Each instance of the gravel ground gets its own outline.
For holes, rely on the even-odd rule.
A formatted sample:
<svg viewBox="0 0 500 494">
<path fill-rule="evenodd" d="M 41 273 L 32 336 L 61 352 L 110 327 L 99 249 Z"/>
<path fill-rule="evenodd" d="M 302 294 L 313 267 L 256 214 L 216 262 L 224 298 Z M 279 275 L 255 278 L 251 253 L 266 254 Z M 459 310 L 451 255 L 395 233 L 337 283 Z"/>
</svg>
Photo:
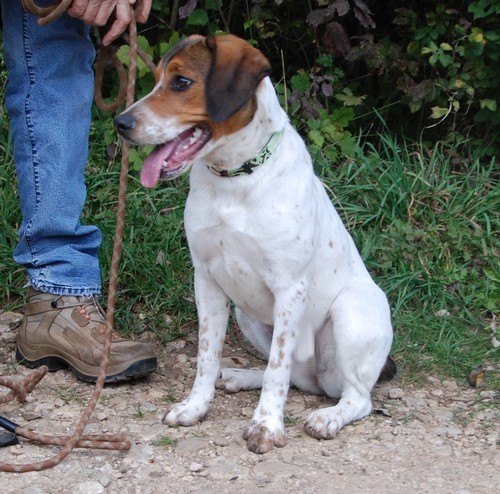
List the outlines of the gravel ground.
<svg viewBox="0 0 500 494">
<path fill-rule="evenodd" d="M 161 424 L 161 419 L 172 403 L 187 396 L 194 378 L 196 345 L 189 337 L 158 348 L 160 371 L 139 382 L 106 387 L 86 432 L 91 434 L 124 432 L 133 444 L 129 452 L 76 449 L 59 465 L 48 471 L 17 474 L 0 472 L 1 493 L 43 494 L 64 493 L 80 494 L 113 493 L 189 493 L 218 494 L 246 492 L 251 493 L 323 493 L 338 492 L 361 493 L 498 493 L 500 460 L 497 450 L 498 438 L 498 393 L 460 385 L 453 380 L 440 380 L 432 376 L 424 383 L 404 385 L 396 379 L 374 389 L 374 414 L 346 427 L 332 441 L 318 441 L 304 433 L 302 423 L 311 410 L 329 405 L 331 400 L 291 390 L 286 408 L 288 441 L 285 447 L 263 455 L 249 453 L 241 433 L 259 399 L 256 391 L 227 394 L 218 390 L 214 405 L 204 423 L 188 428 L 169 428 Z M 46 375 L 24 404 L 13 402 L 2 405 L 1 414 L 18 423 L 43 433 L 70 434 L 92 392 L 93 386 L 75 380 L 69 372 L 60 371 Z M 20 379 L 31 371 L 14 363 L 15 313 L 0 313 L 0 374 Z M 47 458 L 57 450 L 22 440 L 19 445 L 0 448 L 0 462 L 26 463 Z M 262 365 L 255 357 L 233 342 L 225 346 L 224 364 L 240 367 Z"/>
</svg>

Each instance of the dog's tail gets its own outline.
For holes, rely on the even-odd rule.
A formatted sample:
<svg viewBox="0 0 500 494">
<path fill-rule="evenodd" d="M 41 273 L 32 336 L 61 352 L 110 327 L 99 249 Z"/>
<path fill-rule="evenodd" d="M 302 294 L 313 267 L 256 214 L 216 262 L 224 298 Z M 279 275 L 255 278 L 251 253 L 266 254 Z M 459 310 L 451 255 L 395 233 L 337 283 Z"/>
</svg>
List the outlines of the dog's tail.
<svg viewBox="0 0 500 494">
<path fill-rule="evenodd" d="M 381 382 L 388 381 L 392 379 L 396 376 L 397 371 L 397 367 L 395 362 L 389 355 L 381 371 L 377 382 L 379 383 Z"/>
</svg>

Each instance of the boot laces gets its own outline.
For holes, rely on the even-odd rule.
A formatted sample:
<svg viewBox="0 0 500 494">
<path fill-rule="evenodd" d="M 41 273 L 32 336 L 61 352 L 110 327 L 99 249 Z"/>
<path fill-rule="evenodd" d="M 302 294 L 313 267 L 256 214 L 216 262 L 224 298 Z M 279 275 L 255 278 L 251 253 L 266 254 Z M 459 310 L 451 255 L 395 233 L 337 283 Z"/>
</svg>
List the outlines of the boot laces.
<svg viewBox="0 0 500 494">
<path fill-rule="evenodd" d="M 90 322 L 95 323 L 100 333 L 103 334 L 106 332 L 106 315 L 96 298 L 95 295 L 85 296 L 86 297 L 81 296 L 77 297 L 79 303 L 65 303 L 61 306 L 58 305 L 58 301 L 65 296 L 63 295 L 58 295 L 51 303 L 52 306 L 59 309 L 64 308 L 76 308 L 82 316 Z M 114 339 L 119 338 L 118 334 L 112 331 L 112 338 Z"/>
</svg>

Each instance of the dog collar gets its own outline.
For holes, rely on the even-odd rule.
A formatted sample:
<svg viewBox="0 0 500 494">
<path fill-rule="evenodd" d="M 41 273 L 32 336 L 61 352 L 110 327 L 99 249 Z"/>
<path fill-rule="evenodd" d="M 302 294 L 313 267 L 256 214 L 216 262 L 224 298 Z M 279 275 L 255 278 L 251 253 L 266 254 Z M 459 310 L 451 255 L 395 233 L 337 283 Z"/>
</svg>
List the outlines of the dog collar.
<svg viewBox="0 0 500 494">
<path fill-rule="evenodd" d="M 268 142 L 254 158 L 246 161 L 238 168 L 230 170 L 219 170 L 211 165 L 206 167 L 213 173 L 221 177 L 233 177 L 248 174 L 252 174 L 255 169 L 261 165 L 275 152 L 279 145 L 284 131 L 283 130 L 278 132 L 273 133 Z"/>
</svg>

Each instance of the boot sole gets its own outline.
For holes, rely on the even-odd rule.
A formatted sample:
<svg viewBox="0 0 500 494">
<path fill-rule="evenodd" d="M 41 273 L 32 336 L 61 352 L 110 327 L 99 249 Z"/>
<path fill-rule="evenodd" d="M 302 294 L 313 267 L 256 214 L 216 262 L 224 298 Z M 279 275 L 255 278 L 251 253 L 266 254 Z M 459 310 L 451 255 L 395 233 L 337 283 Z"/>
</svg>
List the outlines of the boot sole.
<svg viewBox="0 0 500 494">
<path fill-rule="evenodd" d="M 86 374 L 81 372 L 73 365 L 61 357 L 53 356 L 48 356 L 34 360 L 30 360 L 24 357 L 17 345 L 16 350 L 16 360 L 21 364 L 31 368 L 37 368 L 43 365 L 47 366 L 49 371 L 52 372 L 63 369 L 68 369 L 79 379 L 86 382 L 95 383 L 98 377 Z M 147 376 L 155 371 L 157 367 L 157 357 L 152 357 L 146 359 L 140 360 L 133 363 L 123 371 L 112 375 L 106 375 L 105 382 L 107 384 L 131 380 Z"/>
</svg>

